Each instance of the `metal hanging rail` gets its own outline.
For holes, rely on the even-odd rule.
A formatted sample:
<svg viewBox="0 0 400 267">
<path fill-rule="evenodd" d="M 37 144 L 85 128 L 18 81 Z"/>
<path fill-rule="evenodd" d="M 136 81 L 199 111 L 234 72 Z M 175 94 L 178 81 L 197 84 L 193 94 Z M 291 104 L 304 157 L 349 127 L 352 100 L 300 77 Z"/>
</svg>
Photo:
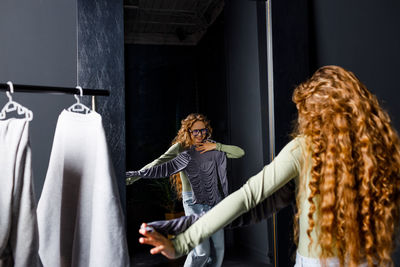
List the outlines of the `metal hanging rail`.
<svg viewBox="0 0 400 267">
<path fill-rule="evenodd" d="M 31 85 L 13 84 L 14 90 L 14 92 L 37 93 L 43 93 L 66 94 L 75 94 L 79 95 L 80 93 L 79 89 L 75 88 L 67 87 L 42 86 L 35 85 Z M 107 90 L 101 89 L 83 89 L 83 95 L 102 96 L 109 96 L 110 94 L 111 93 Z M 0 90 L 3 91 L 9 91 L 9 87 L 7 83 L 0 83 Z"/>
</svg>

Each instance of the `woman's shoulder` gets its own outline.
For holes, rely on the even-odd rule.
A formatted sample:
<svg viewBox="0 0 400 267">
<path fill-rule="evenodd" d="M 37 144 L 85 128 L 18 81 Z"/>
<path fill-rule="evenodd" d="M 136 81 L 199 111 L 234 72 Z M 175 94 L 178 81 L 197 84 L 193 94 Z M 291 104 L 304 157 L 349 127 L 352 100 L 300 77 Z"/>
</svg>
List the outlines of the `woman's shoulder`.
<svg viewBox="0 0 400 267">
<path fill-rule="evenodd" d="M 295 137 L 289 142 L 289 143 L 293 142 L 295 146 L 296 145 L 302 146 L 306 145 L 307 139 L 304 135 L 299 135 Z"/>
<path fill-rule="evenodd" d="M 185 156 L 190 155 L 195 148 L 196 147 L 190 146 L 192 147 L 186 147 L 182 144 L 180 143 L 176 143 L 172 145 L 171 148 L 174 148 L 177 152 L 179 154 L 184 154 Z"/>
<path fill-rule="evenodd" d="M 183 145 L 181 143 L 177 142 L 177 143 L 172 144 L 168 149 L 167 153 L 171 153 L 176 155 L 182 152 L 183 150 L 184 152 Z"/>
<path fill-rule="evenodd" d="M 169 147 L 172 148 L 181 148 L 182 146 L 183 145 L 179 142 L 173 144 Z"/>
<path fill-rule="evenodd" d="M 287 143 L 283 149 L 282 148 L 281 154 L 282 152 L 286 153 L 289 153 L 298 158 L 303 156 L 307 150 L 307 138 L 304 136 L 298 135 L 300 136 L 297 136 Z"/>
</svg>

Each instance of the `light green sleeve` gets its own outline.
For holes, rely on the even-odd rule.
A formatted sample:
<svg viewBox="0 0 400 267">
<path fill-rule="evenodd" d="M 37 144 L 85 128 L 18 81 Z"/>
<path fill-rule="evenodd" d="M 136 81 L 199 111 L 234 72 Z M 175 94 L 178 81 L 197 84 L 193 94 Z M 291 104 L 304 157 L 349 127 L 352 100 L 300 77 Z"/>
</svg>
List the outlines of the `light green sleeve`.
<svg viewBox="0 0 400 267">
<path fill-rule="evenodd" d="M 302 158 L 301 147 L 298 137 L 286 145 L 276 158 L 268 165 L 264 167 L 262 171 L 249 179 L 240 189 L 228 196 L 203 216 L 189 228 L 184 232 L 176 236 L 172 241 L 178 257 L 188 253 L 194 247 L 208 237 L 231 222 L 237 217 L 254 207 L 281 187 L 293 178 L 298 176 L 300 171 L 300 162 Z"/>
<path fill-rule="evenodd" d="M 180 143 L 177 143 L 173 145 L 163 154 L 161 156 L 150 163 L 141 168 L 142 169 L 140 170 L 145 169 L 155 166 L 168 161 L 176 157 L 181 151 L 181 147 Z M 130 177 L 126 178 L 126 185 L 129 185 L 141 178 L 137 176 L 133 177 Z"/>
<path fill-rule="evenodd" d="M 225 145 L 220 143 L 216 143 L 216 150 L 221 151 L 226 153 L 227 158 L 239 158 L 243 157 L 245 153 L 243 149 L 237 146 L 231 145 Z"/>
</svg>

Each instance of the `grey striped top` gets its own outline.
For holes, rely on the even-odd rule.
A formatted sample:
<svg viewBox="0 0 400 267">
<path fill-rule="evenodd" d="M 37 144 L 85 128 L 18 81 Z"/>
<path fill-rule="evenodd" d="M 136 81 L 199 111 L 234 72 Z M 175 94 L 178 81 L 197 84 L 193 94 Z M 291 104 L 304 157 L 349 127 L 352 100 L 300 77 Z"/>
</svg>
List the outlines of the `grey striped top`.
<svg viewBox="0 0 400 267">
<path fill-rule="evenodd" d="M 212 206 L 213 206 L 222 200 L 228 193 L 228 185 L 226 173 L 226 156 L 224 152 L 214 150 L 208 151 L 202 154 L 195 149 L 195 147 L 191 147 L 190 149 L 182 152 L 176 157 L 168 162 L 145 169 L 137 171 L 131 171 L 126 173 L 127 177 L 132 176 L 139 176 L 145 178 L 158 178 L 167 177 L 178 172 L 183 171 L 187 174 L 188 179 L 192 187 L 194 199 L 194 203 L 206 204 Z M 219 182 L 222 189 L 222 193 L 219 189 Z"/>
</svg>

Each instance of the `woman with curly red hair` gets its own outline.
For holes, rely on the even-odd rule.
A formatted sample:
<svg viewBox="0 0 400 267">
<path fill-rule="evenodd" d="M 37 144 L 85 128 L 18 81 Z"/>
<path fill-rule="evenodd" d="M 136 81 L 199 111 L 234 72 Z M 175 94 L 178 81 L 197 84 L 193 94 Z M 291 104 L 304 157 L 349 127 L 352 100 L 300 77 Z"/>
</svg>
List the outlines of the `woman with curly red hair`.
<svg viewBox="0 0 400 267">
<path fill-rule="evenodd" d="M 377 100 L 357 78 L 353 73 L 337 66 L 326 66 L 317 70 L 311 78 L 296 88 L 293 95 L 293 100 L 298 110 L 298 122 L 294 139 L 284 147 L 277 157 L 258 174 L 253 177 L 239 190 L 231 194 L 184 232 L 171 241 L 156 232 L 148 232 L 143 226 L 139 231 L 145 236 L 140 239 L 141 243 L 154 245 L 151 253 L 161 253 L 170 258 L 178 257 L 204 238 L 226 225 L 238 216 L 256 205 L 292 179 L 297 179 L 297 205 L 298 211 L 295 218 L 295 233 L 298 243 L 296 266 L 393 266 L 391 256 L 395 243 L 395 235 L 399 220 L 400 194 L 400 148 L 399 137 L 391 125 L 389 116 L 380 106 Z"/>
<path fill-rule="evenodd" d="M 130 171 L 126 173 L 127 177 L 127 184 L 131 184 L 132 182 L 140 177 L 149 178 L 159 178 L 171 175 L 170 180 L 176 190 L 179 197 L 182 197 L 183 204 L 186 215 L 201 214 L 212 208 L 220 199 L 228 194 L 226 180 L 226 160 L 225 156 L 229 158 L 239 158 L 244 155 L 244 151 L 239 147 L 230 145 L 226 145 L 210 140 L 212 129 L 208 120 L 204 115 L 194 113 L 189 115 L 181 121 L 181 127 L 167 152 L 151 163 L 142 168 L 141 171 Z M 212 235 L 209 239 L 205 239 L 190 252 L 185 262 L 184 266 L 188 267 L 211 266 L 219 267 L 222 263 L 224 255 L 224 231 L 221 229 Z M 222 188 L 223 194 L 218 192 L 218 182 L 220 182 Z M 203 153 L 210 151 L 207 155 Z M 188 165 L 189 161 L 193 164 Z M 207 173 L 202 176 L 201 173 Z"/>
</svg>

